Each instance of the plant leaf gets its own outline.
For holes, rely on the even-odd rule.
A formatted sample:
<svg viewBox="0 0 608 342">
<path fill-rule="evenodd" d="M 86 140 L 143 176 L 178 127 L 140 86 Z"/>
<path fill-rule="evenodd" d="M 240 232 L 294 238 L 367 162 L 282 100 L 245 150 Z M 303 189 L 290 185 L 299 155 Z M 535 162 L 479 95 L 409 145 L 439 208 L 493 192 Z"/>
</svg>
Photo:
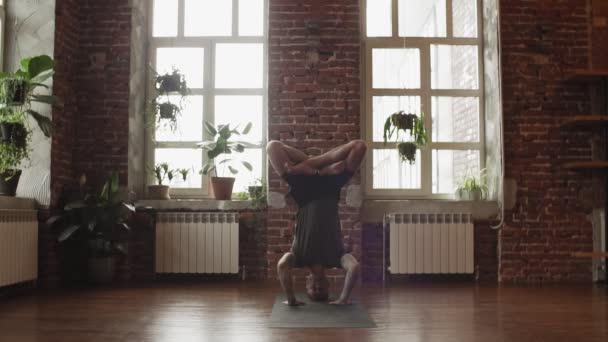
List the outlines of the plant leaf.
<svg viewBox="0 0 608 342">
<path fill-rule="evenodd" d="M 52 105 L 56 103 L 57 101 L 57 97 L 49 95 L 32 95 L 31 98 L 32 101 L 35 102 L 43 103 Z"/>
<path fill-rule="evenodd" d="M 242 134 L 245 135 L 249 133 L 252 127 L 252 122 L 249 122 L 244 129 L 243 128 Z"/>
<path fill-rule="evenodd" d="M 125 230 L 130 231 L 131 229 L 131 227 L 127 224 L 123 222 L 119 224 L 121 225 L 120 226 L 124 228 Z"/>
<path fill-rule="evenodd" d="M 40 129 L 47 138 L 51 136 L 53 131 L 53 125 L 51 120 L 47 117 L 37 112 L 30 109 L 29 108 L 26 112 L 31 116 L 32 116 L 37 123 Z"/>
<path fill-rule="evenodd" d="M 73 224 L 69 226 L 60 234 L 60 235 L 58 238 L 58 242 L 62 242 L 69 238 L 75 232 L 82 227 L 79 225 Z"/>
<path fill-rule="evenodd" d="M 131 212 L 135 212 L 136 210 L 135 206 L 123 202 L 122 205 Z"/>
<path fill-rule="evenodd" d="M 241 162 L 246 169 L 250 171 L 252 171 L 253 167 L 252 166 L 249 162 L 245 161 L 241 161 Z"/>
<path fill-rule="evenodd" d="M 52 58 L 46 55 L 37 56 L 32 58 L 27 61 L 27 69 L 25 70 L 28 74 L 30 80 L 34 79 L 37 76 L 46 71 L 53 69 L 55 64 Z M 23 61 L 22 64 L 23 67 Z"/>
<path fill-rule="evenodd" d="M 60 215 L 57 215 L 50 217 L 46 222 L 47 225 L 51 226 L 55 224 L 57 222 L 62 219 L 62 216 Z"/>
<path fill-rule="evenodd" d="M 209 123 L 210 122 L 205 121 L 204 124 L 205 128 L 210 135 L 213 136 L 217 135 L 217 131 L 214 126 Z"/>
<path fill-rule="evenodd" d="M 233 168 L 233 167 L 229 165 L 228 167 L 229 171 L 233 174 L 237 174 L 238 172 L 239 171 Z"/>
<path fill-rule="evenodd" d="M 55 73 L 53 70 L 48 70 L 41 73 L 35 77 L 30 80 L 34 83 L 38 83 L 39 84 L 43 82 L 52 77 Z"/>
</svg>

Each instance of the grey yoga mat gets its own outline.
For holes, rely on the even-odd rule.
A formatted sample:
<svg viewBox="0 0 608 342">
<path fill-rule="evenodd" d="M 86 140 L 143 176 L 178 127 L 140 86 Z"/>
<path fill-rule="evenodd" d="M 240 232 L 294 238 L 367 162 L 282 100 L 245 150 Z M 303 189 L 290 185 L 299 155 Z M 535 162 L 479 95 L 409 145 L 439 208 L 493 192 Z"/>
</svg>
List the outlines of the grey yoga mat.
<svg viewBox="0 0 608 342">
<path fill-rule="evenodd" d="M 316 302 L 312 301 L 304 294 L 298 293 L 297 298 L 306 303 L 306 305 L 295 307 L 291 307 L 281 303 L 286 299 L 283 294 L 277 296 L 273 307 L 269 325 L 270 328 L 374 328 L 376 326 L 364 309 L 354 300 L 352 305 L 344 306 L 337 306 L 328 304 L 328 302 Z"/>
</svg>

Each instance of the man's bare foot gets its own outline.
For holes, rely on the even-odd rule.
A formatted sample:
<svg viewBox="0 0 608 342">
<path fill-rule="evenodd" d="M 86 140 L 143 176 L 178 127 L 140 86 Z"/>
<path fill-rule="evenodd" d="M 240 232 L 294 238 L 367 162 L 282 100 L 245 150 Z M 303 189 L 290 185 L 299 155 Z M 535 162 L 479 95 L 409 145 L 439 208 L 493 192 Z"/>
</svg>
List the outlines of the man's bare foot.
<svg viewBox="0 0 608 342">
<path fill-rule="evenodd" d="M 304 162 L 297 164 L 294 165 L 287 162 L 286 162 L 284 166 L 286 173 L 294 175 L 313 175 L 317 173 L 317 170 L 311 167 L 305 163 Z"/>
<path fill-rule="evenodd" d="M 333 175 L 337 175 L 341 174 L 345 171 L 346 165 L 345 161 L 340 161 L 323 168 L 323 169 L 320 170 L 320 175 L 326 176 Z"/>
<path fill-rule="evenodd" d="M 339 300 L 332 301 L 328 304 L 333 305 L 352 305 L 352 304 L 351 300 L 347 300 L 337 299 Z"/>
<path fill-rule="evenodd" d="M 295 299 L 291 300 L 289 300 L 283 301 L 283 304 L 290 306 L 300 306 L 305 305 L 305 303 L 297 300 Z"/>
</svg>

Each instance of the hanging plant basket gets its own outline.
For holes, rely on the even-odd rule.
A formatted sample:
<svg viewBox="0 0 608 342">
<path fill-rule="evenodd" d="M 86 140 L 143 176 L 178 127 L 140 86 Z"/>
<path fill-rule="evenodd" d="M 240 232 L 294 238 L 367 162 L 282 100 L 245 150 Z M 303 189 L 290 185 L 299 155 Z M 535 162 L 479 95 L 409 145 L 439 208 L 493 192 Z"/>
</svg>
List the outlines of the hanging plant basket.
<svg viewBox="0 0 608 342">
<path fill-rule="evenodd" d="M 175 120 L 177 113 L 180 109 L 175 105 L 169 102 L 167 102 L 159 105 L 159 117 L 162 119 L 166 119 Z"/>
<path fill-rule="evenodd" d="M 20 106 L 24 104 L 26 100 L 28 89 L 28 85 L 26 81 L 22 79 L 16 78 L 8 78 L 4 79 L 0 85 L 0 90 L 2 101 L 4 104 L 12 106 Z"/>
<path fill-rule="evenodd" d="M 410 164 L 414 164 L 416 160 L 417 145 L 415 143 L 409 142 L 405 142 L 397 144 L 397 148 L 402 162 L 409 162 Z"/>
<path fill-rule="evenodd" d="M 168 93 L 181 92 L 182 90 L 183 78 L 181 74 L 177 73 L 169 74 L 162 75 L 157 77 L 156 82 L 156 86 L 158 91 L 162 93 Z"/>
</svg>

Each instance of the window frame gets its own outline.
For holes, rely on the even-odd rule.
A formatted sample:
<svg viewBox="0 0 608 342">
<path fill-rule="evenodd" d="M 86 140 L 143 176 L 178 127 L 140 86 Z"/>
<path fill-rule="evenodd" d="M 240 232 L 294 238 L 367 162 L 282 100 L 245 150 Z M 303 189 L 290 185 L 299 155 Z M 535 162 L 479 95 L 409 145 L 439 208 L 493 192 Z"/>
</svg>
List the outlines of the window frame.
<svg viewBox="0 0 608 342">
<path fill-rule="evenodd" d="M 252 148 L 261 148 L 262 166 L 261 175 L 262 181 L 266 182 L 267 176 L 266 153 L 268 106 L 268 10 L 268 0 L 263 0 L 263 31 L 261 36 L 239 36 L 238 32 L 239 26 L 239 10 L 238 6 L 239 0 L 232 0 L 232 36 L 185 36 L 185 6 L 186 0 L 176 0 L 178 4 L 177 37 L 154 37 L 154 0 L 148 2 L 148 45 L 146 62 L 151 66 L 156 67 L 156 52 L 158 48 L 204 48 L 204 69 L 203 88 L 189 88 L 190 95 L 199 95 L 203 97 L 203 120 L 201 124 L 203 135 L 203 141 L 210 140 L 211 136 L 204 128 L 204 121 L 215 122 L 215 95 L 255 95 L 262 96 L 262 135 L 260 144 L 255 144 Z M 215 61 L 216 45 L 224 43 L 239 43 L 262 44 L 263 63 L 262 70 L 262 87 L 253 89 L 249 88 L 215 88 Z M 155 149 L 160 148 L 197 148 L 198 141 L 166 142 L 159 142 L 155 140 L 155 125 L 146 125 L 145 132 L 145 169 L 155 166 Z M 199 175 L 198 170 L 194 170 L 194 175 L 201 177 L 201 188 L 171 188 L 171 198 L 210 198 L 211 194 L 209 190 L 209 176 Z M 147 84 L 152 87 L 154 75 L 147 67 L 146 72 Z M 145 181 L 146 186 L 155 184 L 154 176 L 146 172 Z M 204 149 L 200 148 L 202 165 L 205 165 L 208 160 Z M 146 103 L 149 103 L 152 88 L 146 88 Z"/>
<path fill-rule="evenodd" d="M 479 150 L 480 169 L 485 168 L 485 128 L 483 38 L 483 15 L 482 0 L 476 0 L 477 30 L 477 38 L 453 37 L 452 0 L 446 0 L 446 37 L 399 37 L 399 0 L 391 0 L 391 29 L 392 35 L 388 37 L 367 37 L 367 2 L 372 0 L 360 0 L 361 9 L 362 87 L 363 93 L 361 99 L 361 125 L 364 129 L 364 139 L 369 146 L 364 165 L 364 176 L 362 180 L 365 197 L 371 199 L 453 199 L 454 195 L 450 193 L 433 194 L 432 183 L 433 170 L 432 155 L 432 150 Z M 375 149 L 395 149 L 373 140 L 373 96 L 420 96 L 421 110 L 424 114 L 424 124 L 429 136 L 427 144 L 420 149 L 421 175 L 420 189 L 373 189 L 373 154 Z M 479 142 L 434 142 L 432 134 L 432 96 L 465 97 L 477 97 L 479 101 Z M 466 89 L 431 89 L 431 45 L 456 45 L 477 46 L 478 68 L 478 88 L 470 90 Z M 420 89 L 374 89 L 372 85 L 372 49 L 377 48 L 405 48 L 419 49 L 420 57 Z"/>
<path fill-rule="evenodd" d="M 6 0 L 0 0 L 0 21 L 1 19 L 0 26 L 0 71 L 4 71 L 4 64 L 5 44 L 5 39 L 6 19 L 6 15 L 5 4 Z"/>
</svg>

